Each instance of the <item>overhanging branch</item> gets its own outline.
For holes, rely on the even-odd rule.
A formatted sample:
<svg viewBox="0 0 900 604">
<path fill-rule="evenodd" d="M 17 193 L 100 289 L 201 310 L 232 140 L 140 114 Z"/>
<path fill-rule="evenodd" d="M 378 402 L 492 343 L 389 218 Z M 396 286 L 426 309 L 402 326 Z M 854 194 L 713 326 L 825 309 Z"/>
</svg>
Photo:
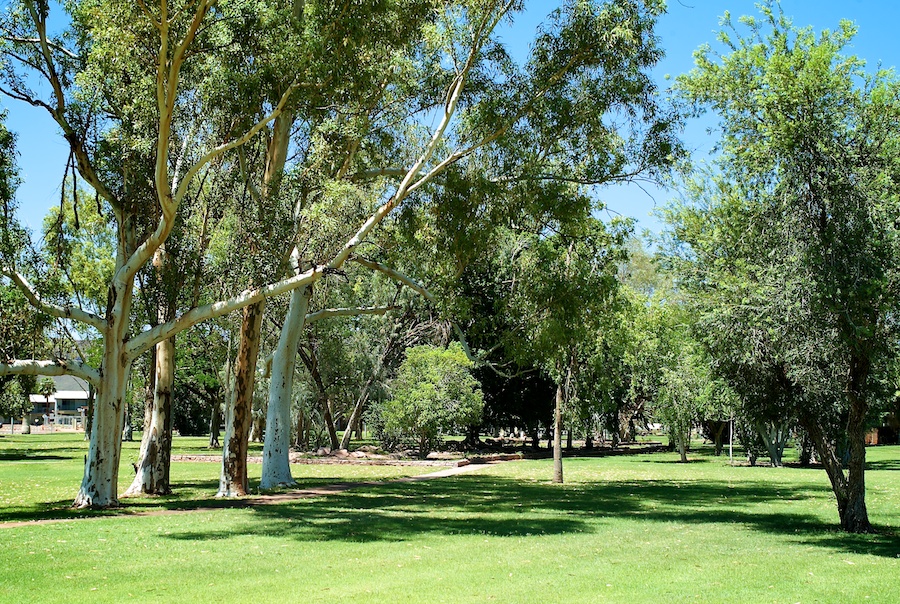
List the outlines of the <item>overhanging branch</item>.
<svg viewBox="0 0 900 604">
<path fill-rule="evenodd" d="M 101 379 L 100 374 L 95 368 L 77 361 L 61 359 L 53 360 L 13 360 L 8 363 L 0 363 L 0 375 L 21 375 L 54 376 L 71 375 L 88 381 L 96 387 L 100 386 Z"/>
<path fill-rule="evenodd" d="M 71 319 L 91 326 L 101 331 L 106 328 L 106 321 L 101 317 L 77 307 L 59 305 L 47 302 L 41 299 L 39 295 L 31 286 L 25 277 L 16 271 L 0 267 L 0 273 L 10 278 L 17 287 L 26 297 L 31 305 L 38 310 L 52 316 L 65 319 Z"/>
<path fill-rule="evenodd" d="M 318 281 L 325 274 L 326 268 L 320 266 L 293 277 L 263 287 L 247 290 L 232 298 L 192 309 L 173 320 L 156 326 L 143 332 L 128 342 L 126 353 L 129 358 L 133 359 L 157 344 L 201 322 L 227 314 L 268 298 Z"/>
<path fill-rule="evenodd" d="M 383 306 L 335 308 L 323 309 L 313 313 L 307 314 L 305 320 L 306 324 L 322 319 L 334 317 L 369 315 L 384 315 L 388 312 L 401 309 L 400 306 Z"/>
</svg>

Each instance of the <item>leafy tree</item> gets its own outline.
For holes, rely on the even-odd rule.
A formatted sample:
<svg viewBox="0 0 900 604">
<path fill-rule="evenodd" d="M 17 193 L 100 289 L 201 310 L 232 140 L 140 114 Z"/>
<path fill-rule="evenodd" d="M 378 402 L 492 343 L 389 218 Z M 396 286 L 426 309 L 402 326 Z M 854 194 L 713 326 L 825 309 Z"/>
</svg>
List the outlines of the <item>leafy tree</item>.
<svg viewBox="0 0 900 604">
<path fill-rule="evenodd" d="M 744 17 L 747 34 L 742 34 L 728 21 L 719 38 L 729 52 L 719 57 L 707 46 L 698 51 L 696 70 L 677 81 L 683 98 L 719 113 L 722 129 L 721 154 L 717 173 L 690 192 L 699 203 L 676 213 L 676 236 L 684 244 L 681 286 L 693 293 L 700 309 L 698 330 L 736 392 L 751 404 L 787 405 L 811 437 L 834 490 L 842 527 L 849 532 L 871 531 L 865 503 L 865 425 L 871 402 L 881 397 L 878 377 L 894 358 L 896 343 L 898 240 L 895 225 L 898 139 L 896 125 L 900 111 L 900 84 L 890 72 L 867 73 L 863 61 L 842 54 L 856 30 L 844 20 L 834 32 L 795 28 L 775 4 L 766 4 L 760 18 Z M 847 470 L 842 469 L 842 442 L 847 442 Z M 761 385 L 759 392 L 748 392 L 741 382 Z"/>
<path fill-rule="evenodd" d="M 10 432 L 11 434 L 16 418 L 23 418 L 23 431 L 27 423 L 27 415 L 32 410 L 33 406 L 29 399 L 26 388 L 21 384 L 22 379 L 15 379 L 8 382 L 0 387 L 0 418 L 10 417 L 11 421 Z"/>
<path fill-rule="evenodd" d="M 297 172 L 296 199 L 303 200 L 303 178 L 313 179 L 306 193 L 321 193 L 303 216 L 311 230 L 334 234 L 288 262 L 284 254 L 261 255 L 258 264 L 287 277 L 273 282 L 246 280 L 219 299 L 211 298 L 146 328 L 134 315 L 135 281 L 167 244 L 190 199 L 198 197 L 206 178 L 241 173 L 250 157 L 237 149 L 290 134 L 292 94 L 338 86 L 352 77 L 358 56 L 343 51 L 344 29 L 365 30 L 364 9 L 381 10 L 396 3 L 355 6 L 348 12 L 343 2 L 297 2 L 302 16 L 321 20 L 310 30 L 333 33 L 293 45 L 260 34 L 270 25 L 296 25 L 296 19 L 268 21 L 268 5 L 204 1 L 192 4 L 124 5 L 106 0 L 66 4 L 72 18 L 66 37 L 48 34 L 49 3 L 21 0 L 3 21 L 3 90 L 11 97 L 48 110 L 69 143 L 77 174 L 111 209 L 116 228 L 116 261 L 102 313 L 93 313 L 68 300 L 56 303 L 31 295 L 39 310 L 95 331 L 104 344 L 100 367 L 69 359 L 36 361 L 17 359 L 0 364 L 2 374 L 73 373 L 95 384 L 97 395 L 89 450 L 77 506 L 116 506 L 123 408 L 131 366 L 140 355 L 198 323 L 245 308 L 245 334 L 259 334 L 264 299 L 317 284 L 340 272 L 394 210 L 408 203 L 431 202 L 440 209 L 456 206 L 470 176 L 480 185 L 480 200 L 505 199 L 494 192 L 523 191 L 513 199 L 554 203 L 570 194 L 543 196 L 548 179 L 588 185 L 608 182 L 665 162 L 671 150 L 671 118 L 658 110 L 647 70 L 659 57 L 652 26 L 663 7 L 659 1 L 565 2 L 538 34 L 530 60 L 521 67 L 512 62 L 498 41 L 497 26 L 521 10 L 522 2 L 467 0 L 423 5 L 419 11 L 384 22 L 388 33 L 409 25 L 414 43 L 399 48 L 366 88 L 370 94 L 331 99 L 325 106 L 349 109 L 310 123 L 328 128 L 299 128 L 298 140 L 314 160 Z M 239 347 L 236 392 L 251 392 L 259 345 L 246 336 Z M 225 67 L 238 63 L 248 71 L 267 70 L 275 86 L 258 86 L 256 79 L 226 78 L 238 84 L 228 95 L 215 94 Z M 263 217 L 281 207 L 259 202 L 254 193 L 238 196 L 234 215 Z M 21 289 L 35 294 L 15 257 L 2 257 L 2 273 Z M 248 411 L 235 412 L 235 451 L 222 459 L 240 461 Z M 588 214 L 590 207 L 579 197 L 566 207 L 568 214 Z M 634 116 L 623 130 L 610 128 L 608 115 Z M 267 232 L 247 239 L 248 247 L 281 239 Z M 246 52 L 252 44 L 272 42 L 278 52 Z M 329 136 L 349 126 L 350 135 L 330 145 Z M 373 100 L 375 122 L 363 117 L 367 99 Z M 226 479 L 238 494 L 243 480 Z M 238 192 L 234 179 L 220 192 Z M 243 179 L 249 192 L 260 179 Z M 296 347 L 283 346 L 292 361 Z M 272 450 L 286 457 L 285 445 Z"/>
<path fill-rule="evenodd" d="M 419 346 L 408 349 L 395 377 L 390 386 L 391 396 L 380 408 L 382 429 L 387 439 L 396 441 L 410 439 L 417 443 L 419 452 L 423 456 L 438 446 L 443 435 L 457 433 L 472 424 L 480 421 L 483 408 L 483 394 L 471 372 L 473 365 L 457 342 L 444 349 L 430 345 Z"/>
</svg>

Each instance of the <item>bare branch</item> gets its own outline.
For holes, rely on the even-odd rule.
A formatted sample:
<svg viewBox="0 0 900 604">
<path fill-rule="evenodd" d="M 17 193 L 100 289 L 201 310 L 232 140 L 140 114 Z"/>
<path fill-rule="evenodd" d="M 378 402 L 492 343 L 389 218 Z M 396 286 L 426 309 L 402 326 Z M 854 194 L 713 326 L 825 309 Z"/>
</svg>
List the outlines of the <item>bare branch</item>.
<svg viewBox="0 0 900 604">
<path fill-rule="evenodd" d="M 247 290 L 232 298 L 192 309 L 177 318 L 144 331 L 129 341 L 126 352 L 129 358 L 135 358 L 156 344 L 173 336 L 201 322 L 230 313 L 273 296 L 290 291 L 296 288 L 316 282 L 325 274 L 326 268 L 320 266 L 290 278 L 263 287 Z"/>
<path fill-rule="evenodd" d="M 84 323 L 102 331 L 106 328 L 106 321 L 101 317 L 77 307 L 59 305 L 44 301 L 32 287 L 25 277 L 18 272 L 4 268 L 0 268 L 0 273 L 11 279 L 28 300 L 31 305 L 40 311 L 52 316 L 64 319 L 70 319 Z"/>
<path fill-rule="evenodd" d="M 101 380 L 99 371 L 88 365 L 74 360 L 56 359 L 54 360 L 13 360 L 8 363 L 0 363 L 0 376 L 7 375 L 29 375 L 54 376 L 71 375 L 86 380 L 98 388 Z"/>
<path fill-rule="evenodd" d="M 51 48 L 60 52 L 76 60 L 80 60 L 80 57 L 75 53 L 61 45 L 48 40 L 47 44 Z M 41 44 L 41 38 L 23 38 L 11 36 L 2 36 L 2 39 L 12 42 L 19 43 Z"/>
<path fill-rule="evenodd" d="M 401 309 L 400 306 L 393 306 L 335 308 L 323 309 L 313 313 L 307 314 L 305 320 L 306 324 L 327 318 L 336 317 L 367 315 L 384 315 L 388 312 Z"/>
<path fill-rule="evenodd" d="M 355 256 L 351 260 L 372 270 L 384 273 L 390 278 L 403 284 L 422 296 L 431 303 L 435 303 L 435 297 L 428 289 L 404 274 L 379 263 Z"/>
<path fill-rule="evenodd" d="M 349 180 L 355 182 L 362 181 L 384 176 L 397 177 L 402 177 L 408 172 L 402 168 L 381 168 L 379 169 L 370 169 L 357 172 L 349 176 Z"/>
</svg>

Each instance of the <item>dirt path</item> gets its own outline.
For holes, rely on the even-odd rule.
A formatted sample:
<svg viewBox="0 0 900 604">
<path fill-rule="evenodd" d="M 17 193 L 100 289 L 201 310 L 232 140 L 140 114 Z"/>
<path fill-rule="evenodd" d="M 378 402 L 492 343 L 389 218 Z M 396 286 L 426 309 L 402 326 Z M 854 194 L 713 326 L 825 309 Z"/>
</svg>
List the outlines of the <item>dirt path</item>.
<svg viewBox="0 0 900 604">
<path fill-rule="evenodd" d="M 472 472 L 497 462 L 490 462 L 447 468 L 426 474 L 411 476 L 385 481 L 366 481 L 342 483 L 296 490 L 270 495 L 251 496 L 238 499 L 218 499 L 215 505 L 191 508 L 129 512 L 123 510 L 122 514 L 83 517 L 77 518 L 46 519 L 10 522 L 0 522 L 0 529 L 12 528 L 57 523 L 103 519 L 117 517 L 145 517 L 174 515 L 201 512 L 208 512 L 225 509 L 240 509 L 289 502 L 298 500 L 335 494 L 363 487 L 376 486 L 387 484 L 408 483 L 447 477 Z"/>
</svg>

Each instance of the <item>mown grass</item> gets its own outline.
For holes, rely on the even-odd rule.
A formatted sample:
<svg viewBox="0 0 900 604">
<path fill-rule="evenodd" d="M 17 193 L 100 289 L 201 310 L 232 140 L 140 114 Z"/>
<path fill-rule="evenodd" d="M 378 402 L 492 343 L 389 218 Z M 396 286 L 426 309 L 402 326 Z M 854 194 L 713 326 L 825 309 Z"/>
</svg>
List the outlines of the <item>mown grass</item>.
<svg viewBox="0 0 900 604">
<path fill-rule="evenodd" d="M 134 497 L 121 500 L 122 509 L 114 511 L 80 511 L 70 509 L 81 481 L 87 445 L 80 434 L 48 434 L 4 436 L 0 439 L 0 522 L 83 517 L 87 515 L 116 515 L 159 509 L 175 509 L 226 506 L 228 502 L 215 499 L 221 464 L 213 462 L 173 462 L 170 476 L 174 492 L 171 496 L 151 497 Z M 397 466 L 347 466 L 298 464 L 291 467 L 300 489 L 344 482 L 386 480 L 430 471 L 436 468 Z M 221 450 L 209 450 L 206 438 L 179 437 L 173 441 L 173 455 L 221 455 Z M 120 470 L 120 492 L 128 487 L 134 475 L 132 464 L 138 459 L 139 435 L 136 442 L 124 442 Z M 251 488 L 255 490 L 260 478 L 261 464 L 251 462 L 248 466 Z M 250 456 L 259 456 L 262 452 L 260 443 L 250 443 Z"/>
<path fill-rule="evenodd" d="M 227 509 L 162 516 L 109 518 L 1 529 L 0 601 L 57 602 L 87 598 L 92 602 L 235 602 L 248 599 L 323 602 L 776 602 L 897 602 L 900 566 L 900 446 L 869 449 L 868 500 L 871 519 L 882 531 L 876 535 L 846 535 L 837 530 L 837 512 L 823 471 L 814 469 L 730 467 L 726 460 L 695 453 L 691 464 L 678 464 L 674 454 L 566 459 L 566 485 L 549 484 L 550 460 L 502 463 L 455 477 L 415 483 L 384 483 L 333 495 L 247 509 Z M 336 479 L 355 467 L 326 466 Z M 71 466 L 72 459 L 44 462 Z M 43 486 L 42 475 L 30 481 Z"/>
</svg>

